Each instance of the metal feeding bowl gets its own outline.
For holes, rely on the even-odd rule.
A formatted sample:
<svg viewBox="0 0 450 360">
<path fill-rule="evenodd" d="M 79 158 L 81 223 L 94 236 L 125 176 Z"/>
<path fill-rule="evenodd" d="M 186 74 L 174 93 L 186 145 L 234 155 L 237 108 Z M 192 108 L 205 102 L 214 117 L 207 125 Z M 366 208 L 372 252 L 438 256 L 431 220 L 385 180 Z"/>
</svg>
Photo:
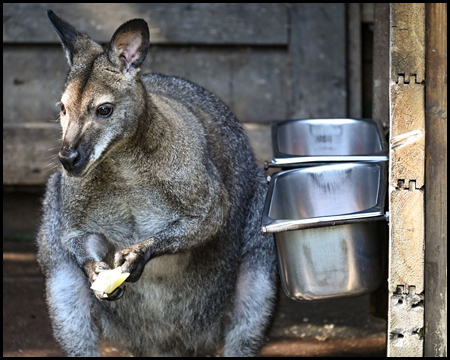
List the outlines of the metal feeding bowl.
<svg viewBox="0 0 450 360">
<path fill-rule="evenodd" d="M 379 234 L 375 220 L 384 219 L 384 203 L 387 179 L 386 170 L 386 162 L 342 163 L 303 167 L 276 173 L 271 179 L 263 213 L 263 233 L 274 233 L 279 261 L 280 275 L 285 292 L 291 298 L 298 301 L 325 300 L 366 294 L 376 289 L 381 283 L 381 254 Z"/>
<path fill-rule="evenodd" d="M 381 128 L 377 123 L 369 119 L 306 119 L 300 120 L 273 121 L 271 131 L 274 157 L 268 166 L 281 167 L 287 167 L 300 166 L 305 163 L 313 163 L 355 161 L 388 161 L 388 147 Z"/>
</svg>

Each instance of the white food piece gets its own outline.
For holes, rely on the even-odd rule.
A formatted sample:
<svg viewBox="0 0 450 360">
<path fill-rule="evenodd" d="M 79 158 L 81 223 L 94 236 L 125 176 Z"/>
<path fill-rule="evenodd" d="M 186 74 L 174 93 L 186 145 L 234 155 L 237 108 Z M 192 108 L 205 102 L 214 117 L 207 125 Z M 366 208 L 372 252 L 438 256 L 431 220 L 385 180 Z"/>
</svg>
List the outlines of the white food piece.
<svg viewBox="0 0 450 360">
<path fill-rule="evenodd" d="M 108 294 L 112 292 L 124 282 L 128 277 L 131 273 L 122 273 L 121 267 L 117 267 L 116 269 L 100 272 L 96 280 L 91 284 L 91 289 L 104 292 Z"/>
</svg>

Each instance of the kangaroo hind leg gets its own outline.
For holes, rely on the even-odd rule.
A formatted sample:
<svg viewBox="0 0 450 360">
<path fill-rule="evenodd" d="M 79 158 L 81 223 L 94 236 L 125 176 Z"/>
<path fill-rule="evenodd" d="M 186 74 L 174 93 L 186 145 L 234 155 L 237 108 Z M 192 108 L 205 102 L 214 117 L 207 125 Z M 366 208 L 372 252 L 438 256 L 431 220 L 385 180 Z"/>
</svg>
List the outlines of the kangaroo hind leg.
<svg viewBox="0 0 450 360">
<path fill-rule="evenodd" d="M 88 280 L 79 267 L 75 263 L 67 262 L 55 268 L 47 278 L 46 285 L 46 296 L 55 337 L 69 356 L 99 356 L 99 331 L 93 319 L 92 312 L 94 298 L 88 284 Z"/>
<path fill-rule="evenodd" d="M 232 311 L 230 315 L 231 319 L 225 338 L 224 356 L 256 356 L 263 345 L 265 336 L 273 310 L 276 294 L 275 275 L 275 269 L 273 263 L 262 268 L 261 266 L 254 268 L 256 262 L 247 259 L 241 265 L 238 277 L 234 302 Z"/>
</svg>

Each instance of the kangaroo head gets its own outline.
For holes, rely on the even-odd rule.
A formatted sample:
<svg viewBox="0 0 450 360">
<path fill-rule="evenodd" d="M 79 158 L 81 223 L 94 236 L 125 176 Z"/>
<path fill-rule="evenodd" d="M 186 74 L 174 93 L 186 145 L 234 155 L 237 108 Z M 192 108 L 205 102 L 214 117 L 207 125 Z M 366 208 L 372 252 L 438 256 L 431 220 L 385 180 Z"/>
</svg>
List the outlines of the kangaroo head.
<svg viewBox="0 0 450 360">
<path fill-rule="evenodd" d="M 106 155 L 135 136 L 145 120 L 147 107 L 146 93 L 140 78 L 140 66 L 146 57 L 149 46 L 149 32 L 147 23 L 141 19 L 133 19 L 121 25 L 113 35 L 108 48 L 105 50 L 97 43 L 49 10 L 47 16 L 60 38 L 70 67 L 60 105 L 60 114 L 63 136 L 59 158 L 68 176 L 83 176 L 96 167 Z"/>
</svg>

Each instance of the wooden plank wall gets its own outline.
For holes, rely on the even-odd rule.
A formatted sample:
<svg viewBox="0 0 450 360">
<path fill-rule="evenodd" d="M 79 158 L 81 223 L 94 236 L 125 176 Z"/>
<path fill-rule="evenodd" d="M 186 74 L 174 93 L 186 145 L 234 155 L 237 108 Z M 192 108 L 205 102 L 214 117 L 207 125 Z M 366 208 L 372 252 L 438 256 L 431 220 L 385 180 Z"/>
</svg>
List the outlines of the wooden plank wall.
<svg viewBox="0 0 450 360">
<path fill-rule="evenodd" d="M 388 356 L 423 356 L 424 303 L 424 206 L 425 152 L 425 3 L 390 3 L 390 154 L 389 199 L 390 222 L 389 227 L 389 303 L 388 326 Z"/>
<path fill-rule="evenodd" d="M 143 66 L 143 72 L 157 72 L 184 77 L 216 93 L 231 108 L 246 127 L 260 165 L 271 157 L 269 120 L 288 119 L 303 117 L 344 117 L 348 115 L 348 88 L 361 86 L 348 81 L 347 50 L 347 8 L 345 4 L 198 4 L 194 3 L 182 4 L 13 4 L 3 4 L 3 183 L 7 185 L 30 185 L 43 184 L 57 164 L 56 155 L 59 145 L 60 127 L 55 121 L 57 110 L 54 105 L 59 99 L 68 67 L 57 37 L 44 14 L 49 7 L 59 15 L 102 44 L 107 44 L 118 25 L 132 18 L 141 17 L 149 22 L 151 37 L 150 53 Z M 351 13 L 359 14 L 354 6 Z M 350 37 L 358 36 L 356 32 L 351 32 Z M 351 68 L 356 73 L 361 69 Z"/>
</svg>

